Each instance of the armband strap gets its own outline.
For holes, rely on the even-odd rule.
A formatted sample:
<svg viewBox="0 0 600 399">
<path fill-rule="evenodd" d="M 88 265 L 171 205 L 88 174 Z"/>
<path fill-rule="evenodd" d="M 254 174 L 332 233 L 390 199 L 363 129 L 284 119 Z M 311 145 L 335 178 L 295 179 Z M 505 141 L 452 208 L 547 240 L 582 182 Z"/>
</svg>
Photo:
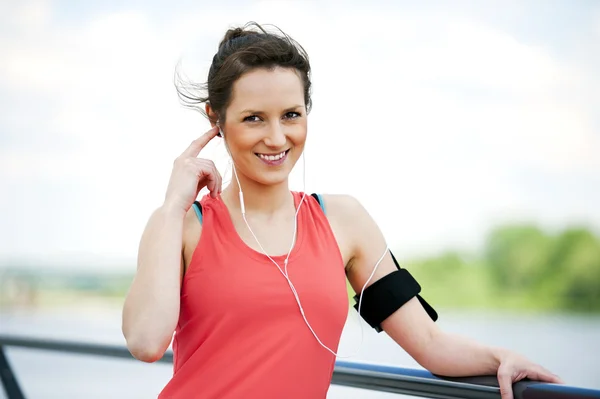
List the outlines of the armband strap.
<svg viewBox="0 0 600 399">
<path fill-rule="evenodd" d="M 378 332 L 382 332 L 381 323 L 411 299 L 416 296 L 430 317 L 436 322 L 438 316 L 436 312 L 419 294 L 421 291 L 421 287 L 411 274 L 406 269 L 400 268 L 392 253 L 393 260 L 398 270 L 395 271 L 381 278 L 368 287 L 363 291 L 360 314 L 367 323 Z M 354 307 L 358 312 L 359 295 L 354 296 L 356 303 Z"/>
</svg>

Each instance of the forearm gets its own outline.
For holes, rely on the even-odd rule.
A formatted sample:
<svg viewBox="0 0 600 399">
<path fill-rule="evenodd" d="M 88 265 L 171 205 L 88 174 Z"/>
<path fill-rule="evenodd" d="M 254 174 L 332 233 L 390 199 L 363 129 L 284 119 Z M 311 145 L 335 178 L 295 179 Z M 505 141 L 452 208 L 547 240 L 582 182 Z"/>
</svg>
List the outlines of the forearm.
<svg viewBox="0 0 600 399">
<path fill-rule="evenodd" d="M 496 375 L 499 366 L 501 358 L 506 351 L 504 349 L 487 346 L 459 335 L 451 334 L 439 331 L 431 340 L 423 357 L 420 362 L 423 366 L 434 374 L 452 377 L 488 375 Z"/>
<path fill-rule="evenodd" d="M 126 299 L 123 310 L 123 332 L 129 347 L 134 355 L 142 360 L 151 361 L 157 360 L 168 346 L 178 319 L 179 312 L 181 268 L 181 255 L 184 214 L 163 207 L 156 210 L 150 218 L 142 236 L 139 247 L 137 272 Z"/>
</svg>

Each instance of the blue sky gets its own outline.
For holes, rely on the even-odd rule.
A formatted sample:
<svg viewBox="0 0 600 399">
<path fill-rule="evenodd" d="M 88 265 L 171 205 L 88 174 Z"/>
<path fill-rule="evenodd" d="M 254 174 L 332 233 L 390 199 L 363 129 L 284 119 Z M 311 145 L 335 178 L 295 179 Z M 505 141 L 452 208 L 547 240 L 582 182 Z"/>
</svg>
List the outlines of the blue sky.
<svg viewBox="0 0 600 399">
<path fill-rule="evenodd" d="M 85 260 L 117 263 L 122 259 L 134 259 L 140 234 L 150 213 L 162 200 L 173 157 L 209 126 L 201 116 L 180 106 L 171 83 L 175 65 L 182 58 L 185 71 L 193 78 L 203 79 L 217 45 L 228 26 L 251 20 L 278 25 L 306 47 L 313 63 L 314 108 L 309 120 L 306 191 L 351 193 L 360 199 L 380 225 L 393 248 L 402 258 L 452 248 L 477 249 L 489 228 L 504 221 L 533 221 L 552 229 L 578 223 L 600 228 L 600 76 L 600 4 L 593 1 L 511 1 L 405 2 L 280 1 L 199 3 L 193 2 L 81 2 L 27 0 L 0 5 L 0 201 L 0 259 L 24 259 L 57 262 Z M 225 152 L 215 141 L 203 155 L 213 158 L 224 171 Z M 301 163 L 292 176 L 292 189 L 302 190 Z"/>
</svg>

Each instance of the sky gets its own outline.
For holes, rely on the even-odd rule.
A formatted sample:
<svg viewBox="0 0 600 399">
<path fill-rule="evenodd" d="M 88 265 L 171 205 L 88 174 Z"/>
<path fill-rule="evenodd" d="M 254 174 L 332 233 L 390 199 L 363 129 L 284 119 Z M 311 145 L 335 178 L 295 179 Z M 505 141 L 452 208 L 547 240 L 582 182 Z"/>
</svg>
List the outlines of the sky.
<svg viewBox="0 0 600 399">
<path fill-rule="evenodd" d="M 203 116 L 180 105 L 172 80 L 178 62 L 189 79 L 203 82 L 218 44 L 227 29 L 251 20 L 276 25 L 302 44 L 309 54 L 313 71 L 313 109 L 310 115 L 304 184 L 301 160 L 291 176 L 291 189 L 325 193 L 345 193 L 357 197 L 378 223 L 398 258 L 428 255 L 453 248 L 471 251 L 480 250 L 491 227 L 510 222 L 533 222 L 553 232 L 577 224 L 600 230 L 600 29 L 600 3 L 593 1 L 427 1 L 419 2 L 297 1 L 211 2 L 121 1 L 91 2 L 27 0 L 0 4 L 0 263 L 73 264 L 85 267 L 133 268 L 139 239 L 151 212 L 162 203 L 173 160 L 194 139 L 210 128 Z M 225 171 L 226 155 L 219 141 L 212 141 L 202 153 Z"/>
</svg>

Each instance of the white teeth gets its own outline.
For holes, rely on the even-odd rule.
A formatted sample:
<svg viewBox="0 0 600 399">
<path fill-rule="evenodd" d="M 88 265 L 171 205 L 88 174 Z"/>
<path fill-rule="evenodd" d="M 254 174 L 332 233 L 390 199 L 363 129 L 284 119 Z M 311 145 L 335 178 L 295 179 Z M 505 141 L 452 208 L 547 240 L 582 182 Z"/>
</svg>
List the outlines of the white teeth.
<svg viewBox="0 0 600 399">
<path fill-rule="evenodd" d="M 259 154 L 259 157 L 265 160 L 271 161 L 275 161 L 280 159 L 284 157 L 282 156 L 285 156 L 285 151 L 281 153 L 276 155 L 269 155 Z"/>
</svg>

